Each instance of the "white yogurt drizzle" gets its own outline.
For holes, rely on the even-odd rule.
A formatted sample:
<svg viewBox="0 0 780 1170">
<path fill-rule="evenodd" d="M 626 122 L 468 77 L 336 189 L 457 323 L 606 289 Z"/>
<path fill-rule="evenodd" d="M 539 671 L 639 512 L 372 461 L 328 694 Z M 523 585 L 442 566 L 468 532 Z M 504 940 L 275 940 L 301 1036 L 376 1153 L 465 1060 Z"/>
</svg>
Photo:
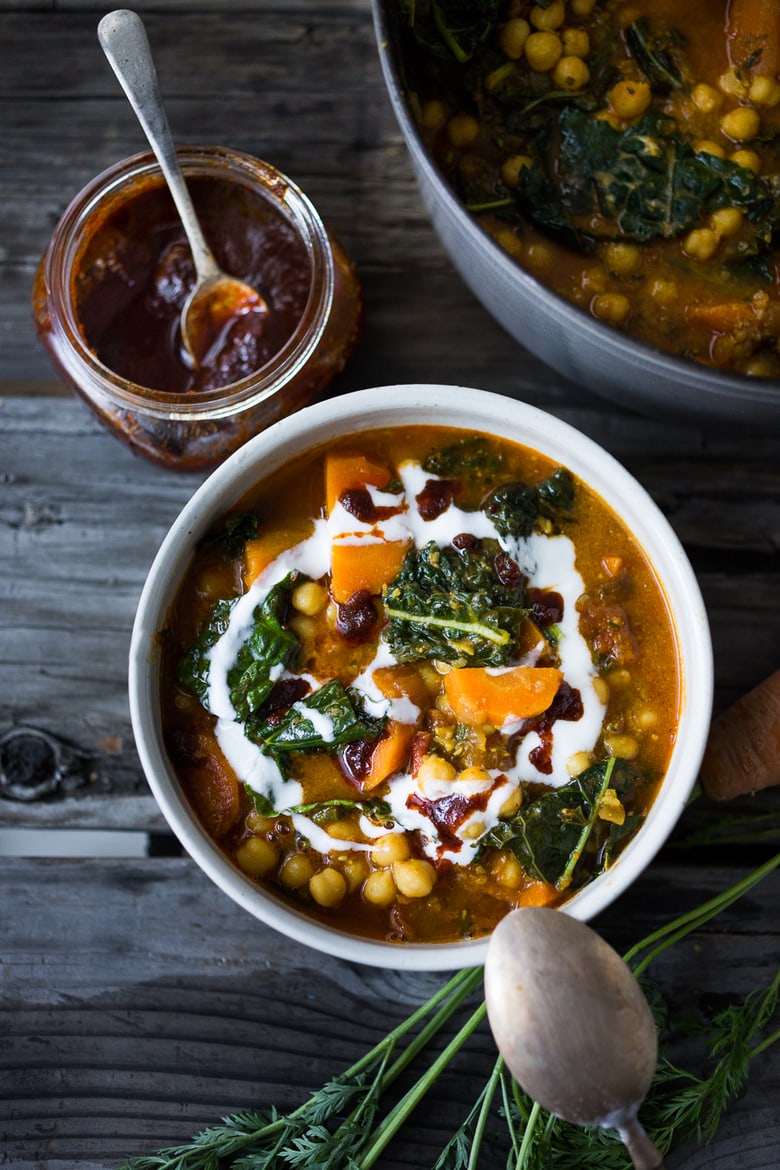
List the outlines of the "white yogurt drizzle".
<svg viewBox="0 0 780 1170">
<path fill-rule="evenodd" d="M 593 686 L 595 672 L 587 644 L 579 632 L 576 604 L 584 585 L 576 568 L 574 543 L 567 537 L 536 534 L 520 539 L 502 538 L 485 512 L 462 510 L 452 502 L 438 517 L 425 521 L 414 502 L 428 481 L 439 478 L 425 471 L 419 463 L 407 460 L 398 470 L 404 493 L 399 495 L 368 487 L 374 506 L 398 510 L 377 522 L 362 522 L 337 502 L 327 520 L 315 519 L 311 536 L 281 554 L 265 568 L 231 610 L 228 628 L 211 649 L 207 706 L 217 716 L 216 737 L 221 749 L 240 781 L 268 800 L 279 813 L 290 811 L 303 802 L 301 783 L 284 778 L 276 763 L 246 736 L 231 702 L 227 677 L 252 629 L 254 610 L 264 601 L 271 589 L 295 569 L 317 581 L 329 571 L 331 545 L 400 541 L 421 547 L 432 541 L 444 548 L 460 533 L 494 539 L 517 562 L 532 587 L 559 592 L 564 602 L 558 649 L 564 679 L 581 694 L 584 715 L 577 721 L 557 720 L 552 727 L 551 773 L 540 773 L 530 756 L 541 740 L 532 730 L 521 740 L 514 766 L 507 772 L 492 771 L 486 782 L 460 781 L 426 787 L 408 772 L 390 777 L 383 799 L 389 806 L 395 832 L 417 830 L 426 856 L 465 866 L 472 860 L 482 837 L 498 823 L 500 809 L 519 784 L 534 780 L 557 788 L 570 780 L 566 762 L 576 753 L 591 751 L 598 737 L 606 711 Z M 407 698 L 385 698 L 373 680 L 374 671 L 397 662 L 381 638 L 373 660 L 351 684 L 360 692 L 367 712 L 415 726 L 421 711 Z M 487 792 L 486 806 L 469 812 L 454 828 L 460 846 L 453 848 L 441 841 L 435 824 L 416 803 L 444 799 L 453 795 L 478 796 Z M 362 815 L 359 828 L 370 843 L 334 839 L 304 814 L 292 812 L 293 827 L 321 853 L 371 850 L 370 840 L 388 832 L 388 827 Z M 326 743 L 334 739 L 332 720 L 305 705 L 305 699 L 298 703 Z M 521 661 L 532 665 L 540 655 L 536 646 Z M 509 722 L 500 730 L 507 735 L 519 729 L 522 722 Z M 329 680 L 305 676 L 314 690 Z M 276 667 L 273 678 L 289 676 L 287 671 Z"/>
</svg>

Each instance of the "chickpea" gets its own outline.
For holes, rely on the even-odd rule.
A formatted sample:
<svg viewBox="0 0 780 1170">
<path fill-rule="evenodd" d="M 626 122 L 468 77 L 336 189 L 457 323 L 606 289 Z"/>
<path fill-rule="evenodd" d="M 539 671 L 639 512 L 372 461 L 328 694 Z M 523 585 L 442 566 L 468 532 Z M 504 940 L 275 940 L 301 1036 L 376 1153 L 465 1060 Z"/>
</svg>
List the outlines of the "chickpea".
<svg viewBox="0 0 780 1170">
<path fill-rule="evenodd" d="M 475 783 L 483 785 L 488 785 L 491 781 L 490 773 L 483 767 L 479 766 L 469 766 L 461 771 L 457 777 L 458 782 L 469 783 Z"/>
<path fill-rule="evenodd" d="M 750 171 L 754 174 L 759 174 L 761 170 L 761 164 L 759 155 L 755 151 L 748 149 L 741 149 L 734 152 L 730 155 L 730 161 Z"/>
<path fill-rule="evenodd" d="M 499 35 L 499 45 L 503 54 L 512 60 L 519 60 L 523 55 L 525 45 L 531 30 L 527 20 L 517 17 L 508 21 L 503 26 Z"/>
<path fill-rule="evenodd" d="M 592 681 L 592 685 L 597 697 L 602 704 L 606 705 L 609 699 L 610 693 L 610 687 L 608 681 L 600 676 L 595 676 Z"/>
<path fill-rule="evenodd" d="M 447 124 L 447 134 L 452 145 L 457 148 L 463 148 L 471 146 L 475 143 L 480 131 L 480 125 L 476 118 L 466 113 L 459 113 L 452 116 Z"/>
<path fill-rule="evenodd" d="M 317 630 L 317 624 L 313 618 L 299 612 L 291 618 L 289 623 L 290 627 L 302 642 L 310 642 L 314 640 Z"/>
<path fill-rule="evenodd" d="M 448 119 L 449 111 L 445 103 L 437 99 L 430 99 L 423 104 L 421 112 L 421 124 L 424 129 L 431 131 L 436 131 L 442 128 Z"/>
<path fill-rule="evenodd" d="M 590 46 L 589 35 L 584 29 L 568 28 L 563 31 L 561 35 L 564 56 L 571 56 L 583 58 L 587 57 L 590 51 Z"/>
<path fill-rule="evenodd" d="M 694 144 L 694 148 L 697 153 L 705 153 L 722 159 L 726 157 L 726 153 L 725 149 L 722 145 L 711 140 L 699 140 Z"/>
<path fill-rule="evenodd" d="M 326 826 L 326 830 L 329 836 L 335 840 L 348 841 L 354 841 L 359 833 L 359 829 L 352 819 L 344 818 L 332 822 Z"/>
<path fill-rule="evenodd" d="M 388 907 L 396 897 L 396 888 L 392 873 L 389 869 L 371 871 L 367 877 L 362 888 L 363 898 L 370 904 L 381 907 Z"/>
<path fill-rule="evenodd" d="M 363 885 L 369 874 L 369 864 L 364 854 L 350 853 L 341 865 L 347 885 L 348 892 L 353 893 Z M 384 873 L 389 871 L 374 871 Z"/>
<path fill-rule="evenodd" d="M 316 903 L 325 908 L 331 908 L 337 906 L 343 899 L 347 891 L 347 884 L 344 875 L 338 870 L 332 867 L 328 867 L 314 874 L 309 881 L 309 892 Z"/>
<path fill-rule="evenodd" d="M 711 113 L 718 109 L 722 102 L 722 94 L 710 85 L 701 83 L 694 86 L 691 95 L 693 102 L 697 109 L 704 113 Z"/>
<path fill-rule="evenodd" d="M 262 877 L 269 873 L 275 866 L 277 862 L 277 852 L 269 841 L 262 837 L 250 837 L 240 843 L 235 852 L 235 859 L 240 868 L 251 877 Z"/>
<path fill-rule="evenodd" d="M 760 129 L 760 117 L 758 112 L 750 107 L 738 107 L 723 115 L 720 120 L 720 128 L 727 137 L 737 141 L 749 141 L 758 136 Z"/>
<path fill-rule="evenodd" d="M 636 738 L 627 734 L 616 734 L 605 737 L 605 745 L 607 750 L 610 755 L 620 759 L 632 760 L 637 757 L 639 750 L 639 744 Z"/>
<path fill-rule="evenodd" d="M 694 260 L 707 261 L 712 257 L 717 249 L 719 242 L 719 236 L 712 229 L 704 228 L 700 229 L 694 229 L 684 238 L 683 245 L 684 252 Z"/>
<path fill-rule="evenodd" d="M 641 264 L 641 252 L 637 245 L 629 243 L 616 242 L 607 245 L 604 257 L 607 269 L 615 275 L 630 275 L 637 272 Z"/>
<path fill-rule="evenodd" d="M 575 92 L 586 87 L 590 79 L 590 72 L 585 62 L 578 56 L 568 55 L 570 56 L 562 56 L 552 73 L 554 83 L 558 89 Z"/>
<path fill-rule="evenodd" d="M 296 586 L 292 592 L 291 599 L 293 607 L 302 614 L 311 617 L 315 616 L 321 612 L 327 604 L 328 596 L 326 589 L 320 584 L 314 581 L 309 581 Z"/>
<path fill-rule="evenodd" d="M 511 792 L 506 798 L 498 810 L 498 815 L 500 819 L 511 819 L 518 812 L 522 805 L 523 801 L 523 789 L 518 785 Z"/>
<path fill-rule="evenodd" d="M 548 31 L 539 31 L 530 34 L 525 46 L 525 54 L 527 62 L 533 71 L 542 73 L 551 72 L 556 66 L 562 55 L 562 44 L 560 38 L 556 33 Z"/>
<path fill-rule="evenodd" d="M 778 378 L 780 372 L 778 366 L 778 360 L 769 354 L 756 354 L 745 365 L 742 372 L 747 376 L 770 378 Z"/>
<path fill-rule="evenodd" d="M 747 96 L 747 87 L 737 74 L 735 70 L 731 69 L 720 76 L 718 80 L 718 88 L 726 95 L 739 98 Z"/>
<path fill-rule="evenodd" d="M 426 782 L 446 782 L 453 781 L 456 776 L 456 770 L 450 762 L 434 754 L 428 754 L 422 760 L 416 774 L 419 783 L 424 786 Z"/>
<path fill-rule="evenodd" d="M 651 98 L 650 86 L 645 81 L 636 81 L 624 80 L 619 82 L 608 92 L 607 99 L 610 107 L 620 119 L 634 119 L 640 117 L 648 108 Z"/>
<path fill-rule="evenodd" d="M 546 6 L 536 5 L 530 11 L 530 22 L 537 30 L 544 31 L 559 29 L 565 21 L 565 8 L 563 0 L 554 0 Z"/>
<path fill-rule="evenodd" d="M 567 760 L 566 767 L 569 775 L 576 776 L 590 767 L 593 762 L 593 757 L 592 753 L 585 751 L 580 751 L 575 753 Z"/>
<path fill-rule="evenodd" d="M 245 820 L 246 828 L 253 833 L 258 834 L 270 831 L 273 827 L 275 822 L 275 818 L 264 816 L 255 809 L 251 809 L 247 814 Z"/>
<path fill-rule="evenodd" d="M 580 17 L 587 16 L 591 14 L 596 4 L 596 0 L 570 0 L 569 7 L 572 15 Z"/>
<path fill-rule="evenodd" d="M 517 889 L 522 885 L 524 878 L 524 872 L 520 863 L 514 855 L 507 851 L 502 851 L 496 857 L 491 867 L 492 876 L 502 885 L 511 889 Z"/>
<path fill-rule="evenodd" d="M 389 867 L 396 863 L 407 859 L 411 853 L 407 837 L 402 833 L 388 833 L 377 839 L 371 852 L 370 857 L 373 864 L 380 868 Z"/>
<path fill-rule="evenodd" d="M 773 107 L 780 102 L 780 83 L 773 77 L 766 75 L 762 75 L 754 77 L 748 89 L 748 97 L 754 104 Z"/>
<path fill-rule="evenodd" d="M 279 878 L 283 885 L 289 889 L 300 889 L 307 885 L 314 873 L 314 862 L 308 853 L 299 852 L 288 855 L 280 871 Z"/>
<path fill-rule="evenodd" d="M 518 260 L 520 259 L 523 253 L 523 245 L 521 240 L 512 228 L 505 226 L 501 226 L 492 233 L 494 239 L 499 246 L 508 254 Z"/>
<path fill-rule="evenodd" d="M 405 896 L 413 898 L 426 897 L 432 890 L 436 880 L 436 870 L 431 863 L 422 859 L 411 858 L 394 863 L 393 868 L 393 875 L 398 891 Z"/>
<path fill-rule="evenodd" d="M 537 241 L 529 244 L 526 250 L 526 261 L 530 268 L 538 270 L 543 270 L 551 267 L 554 260 L 554 254 L 553 250 L 549 245 L 542 241 Z"/>
<path fill-rule="evenodd" d="M 743 213 L 739 208 L 724 208 L 714 211 L 710 218 L 710 227 L 721 236 L 728 236 L 736 234 L 739 230 L 743 221 Z"/>
<path fill-rule="evenodd" d="M 657 726 L 658 720 L 658 714 L 653 708 L 644 708 L 637 713 L 635 720 L 635 725 L 642 731 L 650 731 Z"/>
<path fill-rule="evenodd" d="M 520 154 L 511 156 L 505 159 L 501 167 L 501 176 L 502 180 L 507 187 L 514 188 L 518 185 L 521 171 L 532 166 L 532 160 L 529 156 Z"/>
<path fill-rule="evenodd" d="M 630 671 L 624 667 L 616 667 L 609 671 L 607 678 L 610 688 L 619 691 L 627 689 L 631 685 L 632 679 Z"/>
<path fill-rule="evenodd" d="M 606 270 L 599 266 L 592 266 L 584 271 L 581 277 L 581 286 L 584 291 L 592 294 L 606 291 L 608 281 Z"/>
<path fill-rule="evenodd" d="M 649 291 L 651 296 L 656 303 L 662 306 L 668 306 L 673 304 L 678 298 L 679 294 L 676 282 L 668 280 L 657 279 L 652 282 Z"/>
<path fill-rule="evenodd" d="M 462 837 L 466 840 L 478 840 L 485 832 L 487 827 L 485 823 L 481 821 L 475 820 L 468 823 L 461 829 Z"/>
<path fill-rule="evenodd" d="M 630 302 L 625 295 L 618 293 L 601 293 L 594 298 L 591 306 L 593 314 L 599 319 L 610 324 L 619 324 L 626 320 L 631 310 Z"/>
</svg>

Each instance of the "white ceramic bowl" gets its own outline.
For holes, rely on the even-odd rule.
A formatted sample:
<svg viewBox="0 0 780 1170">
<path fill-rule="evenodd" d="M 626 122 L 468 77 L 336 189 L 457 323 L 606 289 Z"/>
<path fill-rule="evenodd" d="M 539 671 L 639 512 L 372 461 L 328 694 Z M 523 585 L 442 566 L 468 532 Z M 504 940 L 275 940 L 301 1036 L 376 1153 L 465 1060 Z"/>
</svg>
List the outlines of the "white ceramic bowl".
<svg viewBox="0 0 780 1170">
<path fill-rule="evenodd" d="M 216 470 L 197 491 L 171 527 L 150 570 L 139 604 L 131 641 L 129 672 L 130 709 L 137 747 L 148 782 L 167 821 L 189 855 L 222 890 L 261 921 L 297 941 L 348 960 L 394 969 L 445 970 L 483 964 L 488 939 L 441 944 L 399 944 L 364 939 L 318 923 L 258 887 L 225 857 L 200 826 L 181 789 L 164 751 L 160 715 L 158 638 L 196 544 L 252 486 L 294 456 L 332 437 L 386 426 L 442 424 L 499 435 L 534 448 L 561 463 L 594 489 L 628 525 L 648 556 L 665 592 L 676 627 L 682 685 L 681 718 L 669 769 L 645 822 L 611 868 L 571 898 L 564 909 L 581 920 L 591 919 L 622 893 L 647 866 L 674 826 L 695 783 L 709 727 L 712 698 L 712 654 L 707 617 L 695 576 L 676 536 L 648 494 L 615 459 L 587 437 L 551 415 L 520 402 L 475 389 L 433 385 L 404 385 L 363 390 L 308 407 L 257 435 Z"/>
</svg>

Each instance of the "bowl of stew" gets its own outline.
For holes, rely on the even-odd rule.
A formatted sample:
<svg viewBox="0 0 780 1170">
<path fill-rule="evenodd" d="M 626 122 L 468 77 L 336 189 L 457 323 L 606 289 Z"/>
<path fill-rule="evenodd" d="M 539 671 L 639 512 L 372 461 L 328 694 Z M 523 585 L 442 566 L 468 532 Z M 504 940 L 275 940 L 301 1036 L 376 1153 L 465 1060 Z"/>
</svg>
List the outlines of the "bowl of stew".
<svg viewBox="0 0 780 1170">
<path fill-rule="evenodd" d="M 515 905 L 548 905 L 590 919 L 630 885 L 671 832 L 695 781 L 710 721 L 712 658 L 707 618 L 695 576 L 671 526 L 641 486 L 603 449 L 557 417 L 480 389 L 422 384 L 366 389 L 305 408 L 255 437 L 212 473 L 175 520 L 152 565 L 139 602 L 130 651 L 129 692 L 134 733 L 144 772 L 164 815 L 190 856 L 233 900 L 274 929 L 325 952 L 388 968 L 444 969 L 480 964 L 493 927 Z"/>
<path fill-rule="evenodd" d="M 430 218 L 453 264 L 478 299 L 514 338 L 566 377 L 631 409 L 723 425 L 780 429 L 780 266 L 778 262 L 778 194 L 780 183 L 780 26 L 774 6 L 738 0 L 694 0 L 686 5 L 650 0 L 552 0 L 548 3 L 374 0 L 374 15 L 381 64 L 389 94 Z"/>
</svg>

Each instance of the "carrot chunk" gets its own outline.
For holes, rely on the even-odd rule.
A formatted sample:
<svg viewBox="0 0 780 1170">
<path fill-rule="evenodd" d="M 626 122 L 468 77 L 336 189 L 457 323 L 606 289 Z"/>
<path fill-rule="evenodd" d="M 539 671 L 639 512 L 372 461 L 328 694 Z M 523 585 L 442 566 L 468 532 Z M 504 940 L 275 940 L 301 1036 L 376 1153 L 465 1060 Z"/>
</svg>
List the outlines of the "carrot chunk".
<svg viewBox="0 0 780 1170">
<path fill-rule="evenodd" d="M 370 791 L 395 772 L 403 768 L 408 758 L 412 740 L 417 728 L 412 724 L 407 724 L 389 719 L 382 736 L 378 741 L 372 754 L 368 773 L 361 777 L 361 786 L 364 791 Z"/>
<path fill-rule="evenodd" d="M 245 586 L 250 586 L 257 577 L 283 552 L 304 540 L 311 530 L 311 525 L 298 531 L 292 529 L 272 530 L 249 541 L 245 544 L 243 574 Z"/>
<path fill-rule="evenodd" d="M 558 892 L 553 884 L 543 881 L 531 881 L 521 892 L 518 903 L 522 906 L 536 906 L 541 907 L 548 906 L 556 900 Z"/>
<path fill-rule="evenodd" d="M 326 499 L 328 514 L 332 511 L 340 496 L 347 490 L 369 486 L 382 488 L 387 485 L 391 477 L 389 469 L 360 454 L 342 453 L 331 453 L 326 456 L 325 473 Z"/>
<path fill-rule="evenodd" d="M 377 541 L 372 543 L 366 542 L 351 544 L 333 544 L 331 551 L 331 595 L 337 603 L 342 604 L 359 591 L 364 590 L 372 595 L 380 595 L 383 586 L 390 583 L 400 571 L 408 546 L 406 542 Z"/>
<path fill-rule="evenodd" d="M 550 706 L 560 685 L 562 674 L 557 668 L 519 666 L 501 673 L 489 673 L 486 668 L 471 667 L 454 669 L 444 676 L 444 689 L 453 711 L 460 722 L 475 726 L 487 724 L 500 728 L 507 718 L 525 718 L 540 714 Z"/>
</svg>

